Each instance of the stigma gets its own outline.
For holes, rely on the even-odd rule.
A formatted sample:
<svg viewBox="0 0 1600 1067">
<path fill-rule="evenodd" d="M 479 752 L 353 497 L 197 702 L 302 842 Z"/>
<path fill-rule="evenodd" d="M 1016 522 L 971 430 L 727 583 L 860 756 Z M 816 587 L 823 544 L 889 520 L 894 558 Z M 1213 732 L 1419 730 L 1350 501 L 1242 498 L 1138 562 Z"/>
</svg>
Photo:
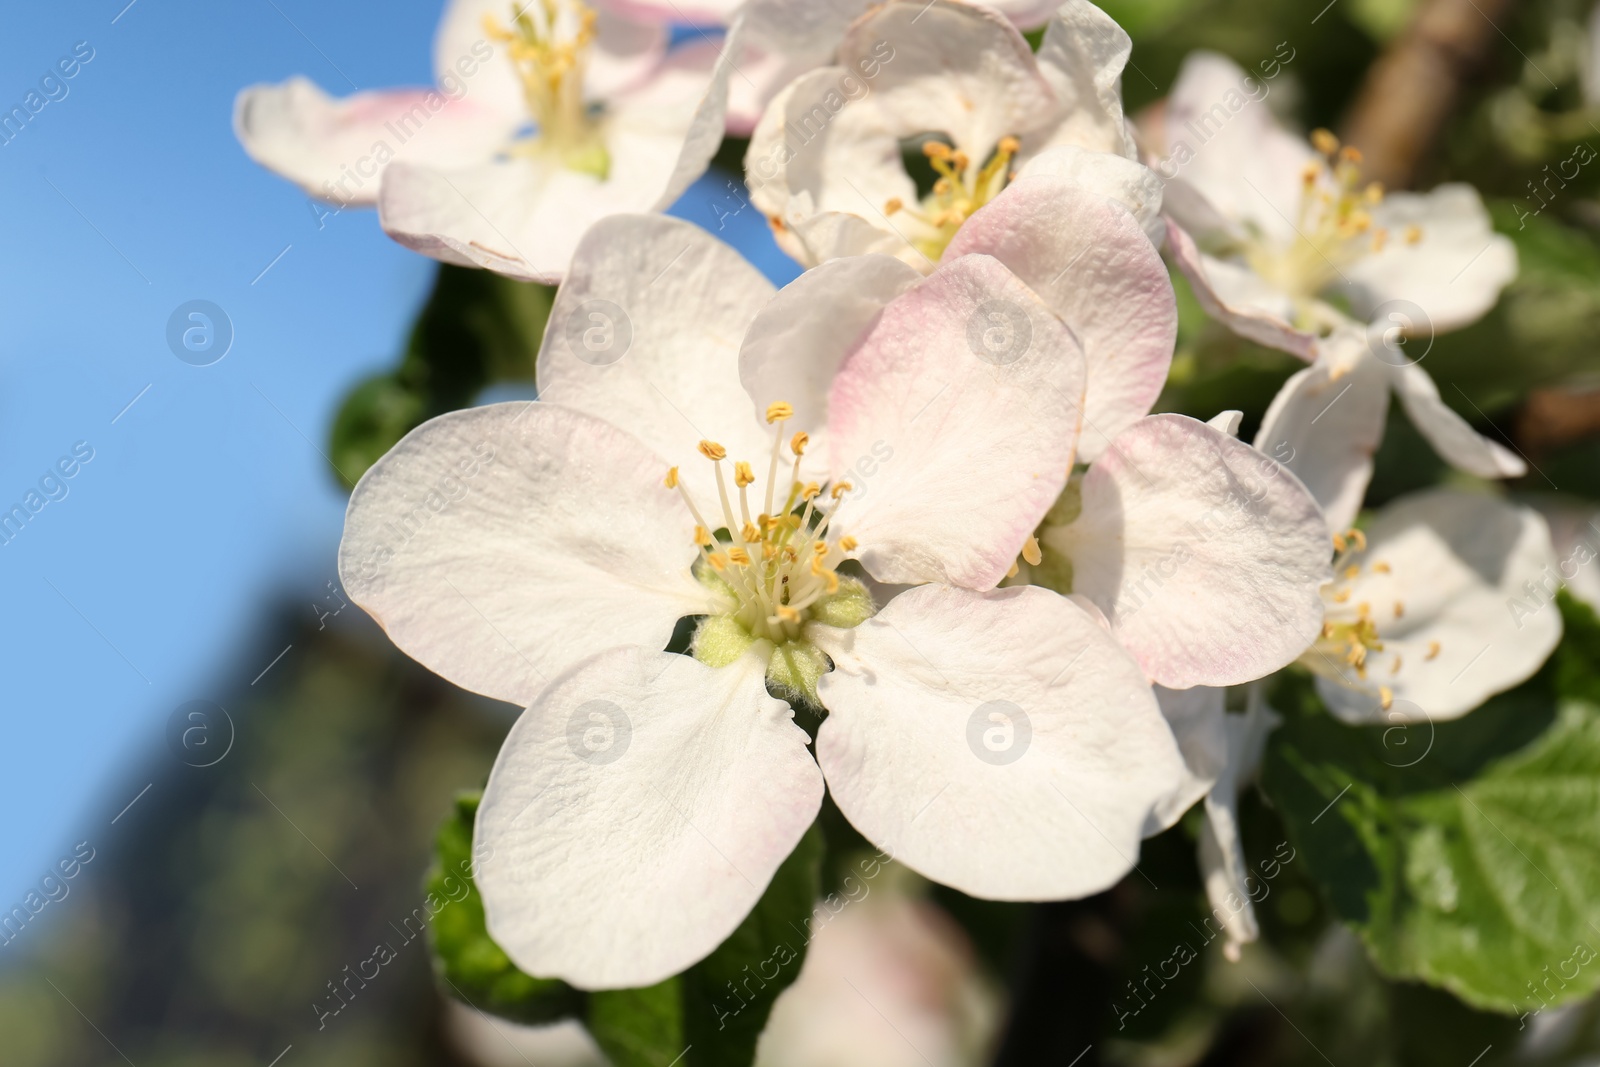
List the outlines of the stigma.
<svg viewBox="0 0 1600 1067">
<path fill-rule="evenodd" d="M 937 262 L 961 226 L 978 210 L 994 199 L 1012 179 L 1010 164 L 1020 150 L 1020 143 L 1015 136 L 1002 137 L 992 156 L 981 165 L 966 152 L 937 141 L 925 141 L 921 150 L 938 176 L 931 192 L 915 207 L 909 207 L 897 197 L 887 201 L 883 209 L 886 216 L 902 214 L 922 224 L 923 234 L 911 239 L 913 246 L 931 261 Z"/>
<path fill-rule="evenodd" d="M 589 47 L 596 38 L 597 14 L 580 0 L 532 0 L 510 5 L 511 17 L 509 25 L 486 13 L 483 22 L 486 36 L 506 47 L 520 83 L 529 115 L 536 128 L 533 135 L 512 145 L 512 155 L 553 158 L 564 167 L 605 180 L 609 173 L 610 157 L 583 95 Z"/>
<path fill-rule="evenodd" d="M 801 480 L 800 467 L 810 440 L 804 430 L 786 436 L 786 423 L 793 415 L 793 405 L 779 401 L 766 408 L 766 422 L 773 427 L 773 445 L 763 465 L 729 457 L 726 447 L 712 440 L 701 440 L 696 451 L 709 465 L 715 504 L 703 509 L 676 466 L 668 470 L 663 485 L 680 494 L 694 519 L 695 574 L 701 582 L 724 596 L 725 610 L 701 623 L 695 642 L 695 656 L 717 667 L 731 661 L 759 640 L 773 646 L 768 680 L 815 700 L 815 681 L 825 668 L 825 658 L 806 638 L 806 627 L 813 622 L 842 627 L 857 626 L 874 612 L 870 595 L 859 580 L 838 574 L 838 566 L 860 546 L 854 537 L 835 533 L 834 520 L 853 487 L 847 480 L 824 485 Z"/>
</svg>

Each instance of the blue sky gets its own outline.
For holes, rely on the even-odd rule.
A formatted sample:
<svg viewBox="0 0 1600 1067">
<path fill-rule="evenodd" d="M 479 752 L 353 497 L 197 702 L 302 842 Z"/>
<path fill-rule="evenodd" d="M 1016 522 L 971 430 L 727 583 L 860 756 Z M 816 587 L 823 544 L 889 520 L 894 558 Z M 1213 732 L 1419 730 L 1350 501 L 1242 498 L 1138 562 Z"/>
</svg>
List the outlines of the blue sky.
<svg viewBox="0 0 1600 1067">
<path fill-rule="evenodd" d="M 426 82 L 438 2 L 414 0 L 376 5 L 348 0 L 96 0 L 62 5 L 14 5 L 0 40 L 0 113 L 21 104 L 63 57 L 94 52 L 72 78 L 46 84 L 54 98 L 0 152 L 0 315 L 0 511 L 18 503 L 77 446 L 94 457 L 49 489 L 55 496 L 0 553 L 0 597 L 4 603 L 4 771 L 0 775 L 0 905 L 10 907 L 73 840 L 112 833 L 108 823 L 150 779 L 142 770 L 161 749 L 167 717 L 180 703 L 209 697 L 222 665 L 269 663 L 281 649 L 249 646 L 270 606 L 286 593 L 309 603 L 327 591 L 345 499 L 318 452 L 343 392 L 357 379 L 391 363 L 432 278 L 434 265 L 388 241 L 369 212 L 346 211 L 322 226 L 299 191 L 250 163 L 231 135 L 231 105 L 239 87 L 302 72 L 333 92 Z M 165 337 L 174 310 L 195 299 L 219 305 L 233 325 L 232 349 L 215 365 L 196 367 L 174 357 Z M 726 234 L 780 282 L 796 272 L 772 247 L 756 211 L 733 218 Z M 675 212 L 708 223 L 724 182 L 709 178 Z"/>
</svg>

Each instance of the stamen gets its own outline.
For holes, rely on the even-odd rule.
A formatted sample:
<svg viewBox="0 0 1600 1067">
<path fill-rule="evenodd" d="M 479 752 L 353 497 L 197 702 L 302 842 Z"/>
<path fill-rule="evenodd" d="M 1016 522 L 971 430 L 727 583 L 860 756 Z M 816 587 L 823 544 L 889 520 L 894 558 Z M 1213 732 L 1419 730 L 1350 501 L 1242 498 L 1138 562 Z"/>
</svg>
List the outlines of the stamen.
<svg viewBox="0 0 1600 1067">
<path fill-rule="evenodd" d="M 734 478 L 736 486 L 743 489 L 754 483 L 755 479 L 749 463 L 745 461 L 737 461 L 735 465 L 735 473 Z"/>
<path fill-rule="evenodd" d="M 1379 690 L 1381 708 L 1386 711 L 1391 710 L 1394 699 L 1393 691 L 1388 686 L 1381 686 Z"/>
<path fill-rule="evenodd" d="M 1401 654 L 1395 653 L 1392 667 L 1390 672 L 1391 676 L 1399 673 L 1402 667 L 1403 661 Z"/>
<path fill-rule="evenodd" d="M 794 415 L 793 406 L 786 402 L 778 401 L 768 405 L 765 415 L 768 424 L 789 419 Z"/>
<path fill-rule="evenodd" d="M 839 500 L 844 494 L 854 488 L 852 484 L 848 481 L 841 481 L 833 486 L 830 492 L 830 496 L 835 500 Z"/>
<path fill-rule="evenodd" d="M 747 566 L 751 563 L 751 559 L 745 548 L 741 547 L 733 547 L 728 550 L 727 555 L 730 560 L 735 563 L 742 566 Z"/>
<path fill-rule="evenodd" d="M 1356 529 L 1349 530 L 1349 536 L 1356 547 L 1358 551 L 1364 552 L 1367 547 L 1367 538 L 1363 531 Z"/>
<path fill-rule="evenodd" d="M 665 487 L 669 489 L 674 489 L 678 487 L 679 483 L 679 469 L 675 466 L 670 468 L 664 480 Z"/>
<path fill-rule="evenodd" d="M 1406 243 L 1413 246 L 1419 243 L 1423 237 L 1423 231 L 1421 227 L 1416 225 L 1410 225 L 1405 232 L 1404 238 Z"/>
<path fill-rule="evenodd" d="M 1372 569 L 1375 573 L 1386 574 L 1392 574 L 1392 566 L 1386 562 L 1377 562 L 1372 565 Z"/>
<path fill-rule="evenodd" d="M 798 431 L 792 437 L 790 443 L 791 451 L 798 457 L 804 454 L 806 448 L 809 441 L 809 435 L 804 431 Z"/>
<path fill-rule="evenodd" d="M 697 447 L 699 452 L 706 458 L 715 462 L 723 460 L 726 456 L 726 449 L 718 443 L 707 440 L 701 440 Z"/>
<path fill-rule="evenodd" d="M 702 548 L 709 548 L 713 543 L 713 539 L 709 531 L 702 524 L 695 527 L 694 537 L 695 543 Z"/>
<path fill-rule="evenodd" d="M 1311 133 L 1311 141 L 1317 151 L 1326 156 L 1331 156 L 1338 152 L 1340 145 L 1338 138 L 1330 131 L 1324 128 L 1318 128 Z"/>
<path fill-rule="evenodd" d="M 1030 566 L 1038 566 L 1042 561 L 1042 553 L 1037 537 L 1030 537 L 1025 543 L 1021 552 L 1022 557 Z"/>
<path fill-rule="evenodd" d="M 1404 606 L 1402 601 L 1396 600 L 1393 606 L 1394 619 L 1399 619 L 1403 617 L 1405 612 Z"/>
<path fill-rule="evenodd" d="M 1441 642 L 1436 641 L 1430 641 L 1428 651 L 1423 659 L 1431 661 L 1439 655 L 1441 650 Z"/>
<path fill-rule="evenodd" d="M 849 552 L 858 547 L 859 542 L 852 536 L 844 536 L 839 542 L 840 549 L 845 552 Z"/>
<path fill-rule="evenodd" d="M 901 211 L 905 207 L 903 202 L 900 198 L 896 197 L 886 201 L 884 206 L 883 211 L 886 216 L 891 216 Z"/>
</svg>

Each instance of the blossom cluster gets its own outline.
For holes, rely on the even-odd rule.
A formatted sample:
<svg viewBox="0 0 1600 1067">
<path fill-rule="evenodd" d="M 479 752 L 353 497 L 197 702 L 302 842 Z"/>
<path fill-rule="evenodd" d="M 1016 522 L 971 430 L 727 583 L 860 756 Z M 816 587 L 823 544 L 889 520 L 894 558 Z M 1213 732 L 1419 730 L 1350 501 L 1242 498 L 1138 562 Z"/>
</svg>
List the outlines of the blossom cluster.
<svg viewBox="0 0 1600 1067">
<path fill-rule="evenodd" d="M 1523 461 L 1447 406 L 1416 352 L 1429 336 L 1482 317 L 1516 273 L 1516 255 L 1468 185 L 1395 193 L 1363 179 L 1361 152 L 1319 129 L 1307 139 L 1284 127 L 1231 60 L 1195 53 L 1163 105 L 1131 123 L 1119 88 L 1130 38 L 1088 0 L 684 0 L 451 0 L 435 47 L 442 92 L 367 93 L 335 101 L 304 80 L 246 90 L 237 104 L 237 132 L 252 155 L 316 195 L 374 203 L 391 237 L 441 261 L 559 285 L 535 365 L 539 399 L 456 410 L 419 426 L 362 477 L 351 498 L 339 560 L 347 590 L 404 652 L 461 687 L 524 707 L 491 773 L 475 832 L 498 861 L 476 872 L 492 937 L 524 971 L 596 990 L 646 986 L 693 966 L 739 927 L 829 797 L 867 842 L 925 878 L 988 900 L 1071 900 L 1107 889 L 1133 870 L 1142 843 L 1203 803 L 1199 861 L 1233 956 L 1256 935 L 1236 809 L 1275 720 L 1263 681 L 1286 669 L 1309 669 L 1328 711 L 1351 724 L 1455 719 L 1535 672 L 1562 634 L 1557 611 L 1505 608 L 1557 562 L 1545 520 L 1481 483 L 1523 474 Z M 1169 260 L 1219 324 L 1302 360 L 1247 443 L 1236 410 L 1203 420 L 1155 410 L 1172 366 L 1179 314 Z M 715 234 L 660 214 L 706 169 L 725 133 L 748 137 L 749 196 L 804 273 L 779 290 Z M 1392 395 L 1438 456 L 1481 484 L 1404 497 L 1357 526 Z M 374 159 L 375 181 L 340 192 L 341 169 Z M 669 47 L 680 20 L 711 28 Z"/>
</svg>

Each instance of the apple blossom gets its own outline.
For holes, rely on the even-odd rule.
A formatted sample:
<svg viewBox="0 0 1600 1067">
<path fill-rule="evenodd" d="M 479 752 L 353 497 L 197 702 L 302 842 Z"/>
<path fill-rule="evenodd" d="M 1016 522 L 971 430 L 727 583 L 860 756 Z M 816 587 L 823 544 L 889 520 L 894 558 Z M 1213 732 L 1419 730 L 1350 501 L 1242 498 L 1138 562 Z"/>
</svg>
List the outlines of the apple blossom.
<svg viewBox="0 0 1600 1067">
<path fill-rule="evenodd" d="M 488 695 L 528 704 L 496 761 L 476 829 L 506 860 L 477 872 L 491 935 L 523 969 L 593 989 L 651 984 L 703 958 L 737 926 L 818 811 L 824 783 L 862 834 L 917 871 L 976 896 L 1050 900 L 1100 891 L 1130 870 L 1142 827 L 1182 770 L 1177 749 L 1138 663 L 1081 607 L 1042 588 L 996 589 L 1064 484 L 1077 440 L 1085 377 L 1083 354 L 1065 326 L 1017 279 L 990 257 L 962 256 L 889 300 L 825 371 L 809 365 L 826 354 L 791 347 L 787 361 L 760 362 L 735 347 L 771 287 L 734 253 L 697 228 L 667 218 L 626 216 L 599 222 L 582 241 L 554 306 L 537 367 L 542 401 L 451 412 L 419 427 L 370 470 L 353 492 L 340 559 L 347 587 L 401 648 L 447 678 Z M 982 308 L 1000 302 L 1031 341 L 998 359 L 971 339 Z M 852 558 L 878 581 L 914 584 L 878 610 L 865 586 L 838 568 Z M 813 762 L 789 704 L 825 706 Z M 996 722 L 1023 734 L 1000 758 L 973 740 Z M 663 651 L 682 619 L 698 618 L 690 657 Z M 493 467 L 462 490 L 461 463 L 485 454 Z M 770 400 L 774 381 L 812 387 Z M 857 457 L 886 454 L 888 458 L 866 476 Z M 598 930 L 584 919 L 598 910 L 615 918 Z"/>
<path fill-rule="evenodd" d="M 343 206 L 377 204 L 384 229 L 400 243 L 445 262 L 482 267 L 524 280 L 559 280 L 579 237 L 594 220 L 611 214 L 665 209 L 703 172 L 720 141 L 730 67 L 715 44 L 703 41 L 667 52 L 668 30 L 591 9 L 581 0 L 449 0 L 435 42 L 438 89 L 364 92 L 336 101 L 303 77 L 242 90 L 234 108 L 237 136 L 254 159 L 297 182 L 311 195 Z"/>
<path fill-rule="evenodd" d="M 1050 148 L 1070 144 L 1131 163 L 1137 155 L 1121 109 L 1120 76 L 1131 47 L 1128 37 L 1109 17 L 1085 0 L 1068 0 L 1051 19 L 1037 56 L 1012 23 L 992 8 L 950 0 L 889 0 L 852 24 L 837 48 L 836 65 L 814 69 L 793 81 L 773 99 L 755 130 L 745 164 L 753 202 L 768 216 L 780 247 L 808 267 L 841 256 L 877 252 L 894 255 L 923 271 L 931 270 L 964 222 L 1003 190 L 1013 174 Z M 939 178 L 930 194 L 921 198 L 901 159 L 901 140 L 933 133 L 950 139 L 924 141 L 923 151 Z M 866 93 L 854 99 L 840 90 L 842 79 L 859 73 L 870 81 Z"/>
<path fill-rule="evenodd" d="M 1362 181 L 1359 150 L 1341 146 L 1331 132 L 1316 130 L 1310 145 L 1280 128 L 1265 103 L 1245 99 L 1238 88 L 1249 79 L 1230 59 L 1199 51 L 1187 59 L 1159 120 L 1150 129 L 1153 150 L 1166 157 L 1156 168 L 1169 182 L 1166 199 L 1172 253 L 1208 311 L 1245 337 L 1310 359 L 1317 339 L 1349 319 L 1329 300 L 1343 299 L 1360 320 L 1398 318 L 1405 329 L 1442 332 L 1468 324 L 1485 314 L 1517 272 L 1516 252 L 1508 238 L 1495 234 L 1478 193 L 1466 184 L 1443 185 L 1427 194 L 1385 193 L 1380 185 Z"/>
<path fill-rule="evenodd" d="M 1369 527 L 1339 536 L 1334 582 L 1326 589 L 1327 619 L 1320 639 L 1301 661 L 1318 675 L 1317 690 L 1333 714 L 1350 723 L 1442 721 L 1460 717 L 1494 694 L 1526 680 L 1541 666 L 1562 636 L 1561 616 L 1552 603 L 1536 606 L 1523 598 L 1558 566 L 1547 525 L 1536 512 L 1481 493 L 1436 489 L 1407 496 L 1381 509 Z"/>
</svg>

